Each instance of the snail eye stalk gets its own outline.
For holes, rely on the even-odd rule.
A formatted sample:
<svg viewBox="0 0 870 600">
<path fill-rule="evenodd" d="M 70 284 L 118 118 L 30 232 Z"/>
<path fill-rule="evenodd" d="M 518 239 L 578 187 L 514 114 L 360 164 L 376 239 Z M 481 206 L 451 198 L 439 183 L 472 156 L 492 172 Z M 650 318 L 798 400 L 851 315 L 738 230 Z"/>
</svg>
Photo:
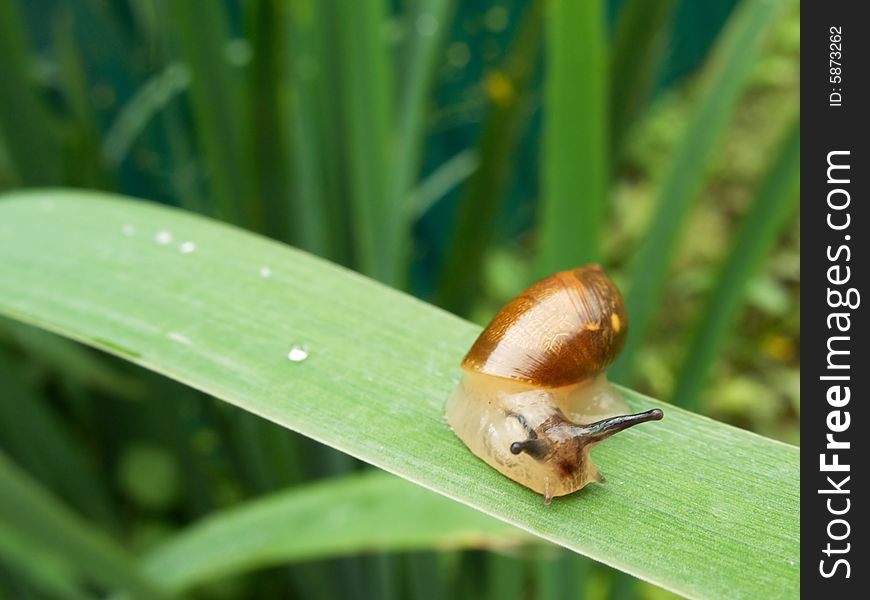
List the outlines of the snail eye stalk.
<svg viewBox="0 0 870 600">
<path fill-rule="evenodd" d="M 549 444 L 538 439 L 529 439 L 524 441 L 513 442 L 510 446 L 510 450 L 512 454 L 517 455 L 523 452 L 538 460 L 544 459 L 547 455 L 549 450 Z"/>
</svg>

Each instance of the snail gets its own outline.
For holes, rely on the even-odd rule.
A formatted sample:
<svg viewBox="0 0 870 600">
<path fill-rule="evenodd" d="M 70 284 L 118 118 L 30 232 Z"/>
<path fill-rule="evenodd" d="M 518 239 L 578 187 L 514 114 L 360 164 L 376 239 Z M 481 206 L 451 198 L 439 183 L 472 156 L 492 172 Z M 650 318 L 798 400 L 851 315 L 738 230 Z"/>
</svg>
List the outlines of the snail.
<svg viewBox="0 0 870 600">
<path fill-rule="evenodd" d="M 609 384 L 604 371 L 622 350 L 627 334 L 627 316 L 620 291 L 599 265 L 590 265 L 556 273 L 528 287 L 498 312 L 462 360 L 462 379 L 446 403 L 446 418 L 453 431 L 475 455 L 509 478 L 543 495 L 546 505 L 555 497 L 569 494 L 594 481 L 605 482 L 589 456 L 589 450 L 600 441 L 631 426 L 664 417 L 660 408 L 629 415 L 627 404 Z"/>
</svg>

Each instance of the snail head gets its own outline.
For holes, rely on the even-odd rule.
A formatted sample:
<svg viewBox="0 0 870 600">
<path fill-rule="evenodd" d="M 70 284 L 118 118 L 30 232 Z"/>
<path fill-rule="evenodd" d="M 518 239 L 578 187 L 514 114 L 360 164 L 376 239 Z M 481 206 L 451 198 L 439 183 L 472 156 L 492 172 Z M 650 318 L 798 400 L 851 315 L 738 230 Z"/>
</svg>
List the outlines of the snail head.
<svg viewBox="0 0 870 600">
<path fill-rule="evenodd" d="M 644 422 L 662 419 L 663 413 L 659 408 L 640 413 L 616 416 L 584 425 L 579 425 L 565 418 L 561 411 L 557 411 L 535 428 L 531 427 L 521 415 L 515 415 L 526 430 L 528 435 L 527 439 L 510 444 L 510 453 L 517 455 L 524 453 L 539 461 L 555 459 L 564 466 L 564 470 L 571 471 L 579 467 L 585 456 L 585 452 L 597 443 L 625 429 Z"/>
</svg>

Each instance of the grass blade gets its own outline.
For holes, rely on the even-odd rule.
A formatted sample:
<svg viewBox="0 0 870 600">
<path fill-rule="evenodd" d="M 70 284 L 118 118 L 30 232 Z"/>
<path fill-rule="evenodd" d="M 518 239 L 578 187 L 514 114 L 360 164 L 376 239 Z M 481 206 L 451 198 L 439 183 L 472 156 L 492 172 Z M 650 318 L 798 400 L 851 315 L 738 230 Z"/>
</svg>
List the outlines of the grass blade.
<svg viewBox="0 0 870 600">
<path fill-rule="evenodd" d="M 227 59 L 231 46 L 225 6 L 214 3 L 208 11 L 190 2 L 171 2 L 174 28 L 190 75 L 189 91 L 200 147 L 207 165 L 211 192 L 221 219 L 259 231 L 266 231 L 266 223 L 275 224 L 281 218 L 265 212 L 263 189 L 254 190 L 250 182 L 255 181 L 265 186 L 268 180 L 249 176 L 254 164 L 261 166 L 263 161 L 255 158 L 255 148 L 259 150 L 259 132 L 253 132 L 246 124 L 253 123 L 253 130 L 263 123 L 248 120 L 255 114 L 260 118 L 268 118 L 258 112 L 253 105 L 245 105 L 250 96 L 243 93 L 241 73 L 235 72 Z M 272 434 L 259 423 L 240 420 L 234 424 L 246 450 L 245 467 L 256 485 L 270 489 L 270 482 L 256 474 L 281 472 L 269 468 L 271 463 L 279 463 L 285 458 L 280 455 L 270 456 L 265 451 L 267 440 Z M 253 66 L 255 84 L 261 66 L 258 61 Z M 281 231 L 270 228 L 269 233 L 276 235 Z M 258 9 L 266 11 L 267 7 L 260 5 Z"/>
<path fill-rule="evenodd" d="M 518 557 L 512 557 L 497 553 L 491 553 L 487 555 L 486 572 L 486 582 L 483 588 L 486 592 L 486 597 L 490 600 L 521 600 L 526 597 L 526 562 Z"/>
<path fill-rule="evenodd" d="M 292 59 L 294 144 L 292 154 L 296 194 L 305 236 L 302 240 L 302 247 L 341 264 L 350 265 L 353 247 L 349 201 L 350 193 L 349 168 L 345 160 L 345 133 L 342 118 L 342 103 L 347 93 L 344 89 L 339 48 L 334 41 L 339 35 L 337 24 L 337 9 L 333 2 L 320 2 L 313 0 L 299 0 L 290 4 Z"/>
<path fill-rule="evenodd" d="M 443 553 L 438 556 L 427 552 L 409 553 L 405 557 L 406 569 L 408 574 L 409 596 L 421 600 L 448 600 L 446 582 L 438 563 L 450 558 L 447 553 Z"/>
<path fill-rule="evenodd" d="M 7 342 L 12 346 L 13 354 L 21 354 L 34 358 L 49 372 L 78 385 L 109 394 L 119 399 L 134 400 L 141 400 L 145 391 L 143 385 L 135 378 L 124 373 L 116 367 L 107 363 L 105 357 L 66 339 L 48 333 L 40 329 L 25 326 L 18 322 L 0 318 L 0 342 Z"/>
<path fill-rule="evenodd" d="M 353 231 L 360 271 L 386 283 L 396 285 L 404 275 L 405 258 L 409 250 L 408 241 L 400 237 L 407 228 L 402 218 L 404 211 L 389 187 L 392 152 L 390 118 L 392 111 L 392 73 L 388 66 L 388 49 L 382 34 L 387 9 L 383 0 L 372 0 L 368 2 L 340 3 L 337 13 L 342 77 L 347 86 L 342 95 L 342 116 L 345 120 L 351 185 L 350 195 L 353 214 Z"/>
<path fill-rule="evenodd" d="M 142 85 L 123 106 L 103 137 L 100 153 L 104 162 L 112 168 L 117 168 L 127 157 L 131 148 L 153 118 L 171 101 L 188 88 L 190 81 L 190 75 L 187 67 L 179 63 L 171 63 L 164 70 L 145 81 Z"/>
<path fill-rule="evenodd" d="M 502 68 L 488 74 L 484 85 L 489 99 L 488 113 L 483 125 L 478 153 L 480 165 L 470 179 L 462 196 L 453 227 L 450 244 L 440 274 L 437 299 L 439 305 L 457 314 L 467 313 L 480 281 L 484 257 L 494 234 L 496 220 L 512 165 L 511 160 L 517 144 L 526 106 L 527 92 L 536 67 L 540 49 L 545 5 L 544 0 L 534 0 L 528 6 L 509 54 Z"/>
<path fill-rule="evenodd" d="M 330 57 L 320 50 L 326 50 L 329 46 L 325 45 L 324 3 L 312 4 L 311 0 L 303 0 L 287 4 L 287 25 L 291 58 L 287 62 L 288 76 L 290 80 L 289 101 L 291 139 L 290 156 L 291 183 L 293 190 L 296 244 L 303 249 L 338 262 L 343 260 L 347 253 L 344 231 L 345 224 L 341 217 L 338 202 L 340 195 L 333 191 L 338 182 L 336 177 L 326 173 L 326 165 L 331 164 L 326 152 L 331 138 L 332 118 L 324 118 L 325 104 L 318 95 L 329 75 Z"/>
<path fill-rule="evenodd" d="M 90 85 L 84 59 L 77 40 L 75 22 L 71 8 L 65 5 L 54 17 L 52 31 L 58 59 L 58 73 L 66 106 L 76 127 L 70 127 L 65 136 L 67 151 L 67 163 L 64 180 L 66 184 L 76 187 L 99 188 L 108 188 L 110 184 L 109 176 L 100 158 L 100 130 L 97 117 L 89 97 Z"/>
<path fill-rule="evenodd" d="M 800 126 L 799 118 L 791 126 L 779 152 L 774 158 L 753 199 L 750 211 L 746 216 L 735 239 L 732 250 L 719 275 L 701 319 L 699 327 L 690 346 L 679 374 L 673 400 L 675 404 L 695 410 L 701 406 L 701 392 L 707 376 L 743 303 L 747 286 L 776 240 L 784 221 L 794 208 L 799 198 L 800 166 Z"/>
<path fill-rule="evenodd" d="M 538 588 L 540 600 L 585 600 L 587 587 L 587 577 L 590 570 L 590 561 L 579 556 L 565 552 L 552 553 L 552 549 L 544 547 L 539 551 L 540 556 L 537 561 Z"/>
<path fill-rule="evenodd" d="M 677 4 L 675 0 L 626 0 L 620 10 L 612 47 L 610 66 L 611 95 L 610 100 L 610 119 L 613 156 L 618 159 L 623 140 L 629 128 L 651 93 L 663 56 L 663 34 Z"/>
<path fill-rule="evenodd" d="M 27 540 L 28 544 L 60 557 L 70 566 L 90 580 L 114 589 L 126 591 L 136 598 L 148 599 L 165 597 L 165 593 L 143 576 L 125 551 L 103 534 L 75 516 L 36 483 L 15 467 L 4 455 L 0 454 L 0 525 L 5 534 Z"/>
<path fill-rule="evenodd" d="M 409 202 L 414 218 L 420 218 L 440 200 L 474 173 L 481 164 L 476 152 L 468 148 L 458 153 L 443 163 L 423 180 L 419 184 L 411 193 L 411 198 Z"/>
<path fill-rule="evenodd" d="M 626 295 L 626 302 L 632 330 L 621 357 L 609 373 L 615 382 L 630 383 L 638 350 L 650 326 L 654 314 L 659 308 L 670 261 L 679 238 L 679 233 L 703 182 L 708 160 L 725 131 L 730 116 L 756 62 L 764 36 L 788 2 L 781 0 L 748 0 L 739 6 L 728 22 L 715 47 L 706 72 L 702 95 L 658 193 L 657 208 L 645 237 L 635 254 L 631 271 L 631 284 Z"/>
<path fill-rule="evenodd" d="M 517 544 L 531 539 L 517 529 L 383 472 L 372 471 L 365 474 L 344 476 L 274 494 L 218 514 L 194 525 L 150 553 L 145 560 L 147 571 L 170 590 L 183 590 L 210 581 L 283 563 L 375 551 L 504 546 Z"/>
<path fill-rule="evenodd" d="M 190 73 L 190 98 L 200 150 L 204 155 L 216 214 L 224 220 L 262 231 L 263 217 L 259 200 L 250 194 L 246 184 L 250 153 L 246 151 L 248 139 L 242 124 L 247 123 L 239 75 L 233 72 L 225 57 L 229 40 L 226 16 L 220 2 L 204 10 L 194 2 L 169 2 L 171 18 L 166 21 L 175 31 L 183 59 Z"/>
<path fill-rule="evenodd" d="M 545 90 L 542 172 L 542 194 L 539 205 L 537 274 L 542 277 L 557 271 L 600 260 L 602 226 L 609 178 L 608 111 L 608 83 L 604 1 L 578 2 L 571 0 L 556 0 L 550 3 L 547 19 L 547 68 Z"/>
<path fill-rule="evenodd" d="M 254 154 L 252 186 L 257 197 L 262 199 L 264 215 L 264 232 L 272 237 L 298 246 L 301 233 L 291 192 L 292 186 L 288 167 L 291 163 L 290 148 L 293 135 L 289 85 L 290 70 L 287 64 L 292 58 L 289 49 L 290 7 L 285 1 L 265 0 L 249 5 L 248 27 L 252 48 L 252 54 L 246 98 L 251 116 L 251 149 Z"/>
<path fill-rule="evenodd" d="M 56 415 L 19 375 L 4 352 L 0 351 L 0 379 L 3 383 L 3 397 L 0 401 L 0 446 L 43 482 L 60 491 L 69 503 L 90 519 L 97 520 L 105 527 L 115 526 L 115 516 L 109 508 L 108 495 L 97 476 L 94 469 Z"/>
<path fill-rule="evenodd" d="M 541 497 L 507 479 L 470 454 L 443 422 L 444 401 L 457 380 L 459 360 L 481 329 L 363 277 L 277 243 L 183 211 L 92 192 L 47 190 L 6 194 L 0 201 L 0 313 L 46 328 L 126 358 L 554 542 L 685 595 L 718 598 L 741 596 L 792 597 L 799 591 L 799 450 L 621 389 L 633 411 L 664 405 L 666 420 L 626 432 L 595 449 L 596 461 L 609 481 L 543 507 Z M 194 253 L 155 243 L 154 232 L 164 230 L 197 245 Z M 308 357 L 298 362 L 287 360 L 293 344 L 304 345 Z M 123 225 L 135 224 L 137 235 L 124 236 Z M 262 277 L 261 266 L 271 267 L 270 277 Z"/>
<path fill-rule="evenodd" d="M 26 28 L 20 15 L 17 2 L 0 2 L 0 79 L 3 83 L 3 90 L 0 94 L 0 131 L 13 171 L 23 185 L 42 185 L 55 184 L 60 181 L 61 169 L 60 141 L 50 127 L 51 120 L 45 107 L 34 90 L 26 68 L 30 63 L 30 48 L 25 36 Z"/>
<path fill-rule="evenodd" d="M 169 168 L 168 175 L 172 189 L 180 207 L 204 214 L 213 214 L 214 204 L 205 192 L 200 158 L 197 153 L 184 118 L 185 108 L 180 100 L 167 98 L 167 102 L 159 112 L 158 123 L 166 139 L 169 159 Z M 189 86 L 189 73 L 183 65 L 177 64 L 178 70 L 172 75 L 179 75 L 185 89 Z M 172 64 L 167 69 L 172 68 Z"/>
<path fill-rule="evenodd" d="M 64 561 L 43 551 L 41 546 L 31 543 L 29 539 L 7 530 L 0 524 L 0 556 L 3 560 L 0 564 L 0 574 L 4 569 L 9 569 L 28 581 L 46 597 L 70 600 L 88 600 L 89 596 L 80 587 L 75 573 L 68 568 Z M 11 593 L 8 587 L 0 576 L 0 588 L 6 593 Z M 36 555 L 40 560 L 33 560 Z"/>
<path fill-rule="evenodd" d="M 396 145 L 394 176 L 394 191 L 401 205 L 412 212 L 416 206 L 407 199 L 415 180 L 419 174 L 420 162 L 425 131 L 425 115 L 428 104 L 427 99 L 438 63 L 437 58 L 450 27 L 450 22 L 455 6 L 455 0 L 419 0 L 414 2 L 406 17 L 406 28 L 408 35 L 397 106 Z"/>
</svg>

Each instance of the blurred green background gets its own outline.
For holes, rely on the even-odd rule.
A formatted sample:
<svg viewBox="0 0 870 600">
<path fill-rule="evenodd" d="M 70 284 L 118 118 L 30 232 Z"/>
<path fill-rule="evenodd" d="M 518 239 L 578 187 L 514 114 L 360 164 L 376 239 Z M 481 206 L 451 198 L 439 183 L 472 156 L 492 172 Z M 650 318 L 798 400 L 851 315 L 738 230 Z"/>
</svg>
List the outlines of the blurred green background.
<svg viewBox="0 0 870 600">
<path fill-rule="evenodd" d="M 601 261 L 625 291 L 633 326 L 631 343 L 610 376 L 635 389 L 777 439 L 799 443 L 799 245 L 797 155 L 799 144 L 799 3 L 761 0 L 485 1 L 436 0 L 181 2 L 142 0 L 0 0 L 0 190 L 34 186 L 67 186 L 112 190 L 213 216 L 324 256 L 483 324 L 507 300 L 539 276 L 584 262 Z M 142 553 L 181 527 L 207 514 L 261 494 L 364 468 L 353 459 L 138 368 L 26 327 L 2 320 L 0 327 L 0 449 L 75 510 Z M 604 598 L 664 598 L 668 593 L 554 548 L 535 546 L 496 553 L 480 550 L 367 555 L 306 562 L 256 572 L 196 590 L 200 598 Z M 45 590 L 5 560 L 0 543 L 0 588 L 11 597 L 43 597 Z"/>
</svg>

